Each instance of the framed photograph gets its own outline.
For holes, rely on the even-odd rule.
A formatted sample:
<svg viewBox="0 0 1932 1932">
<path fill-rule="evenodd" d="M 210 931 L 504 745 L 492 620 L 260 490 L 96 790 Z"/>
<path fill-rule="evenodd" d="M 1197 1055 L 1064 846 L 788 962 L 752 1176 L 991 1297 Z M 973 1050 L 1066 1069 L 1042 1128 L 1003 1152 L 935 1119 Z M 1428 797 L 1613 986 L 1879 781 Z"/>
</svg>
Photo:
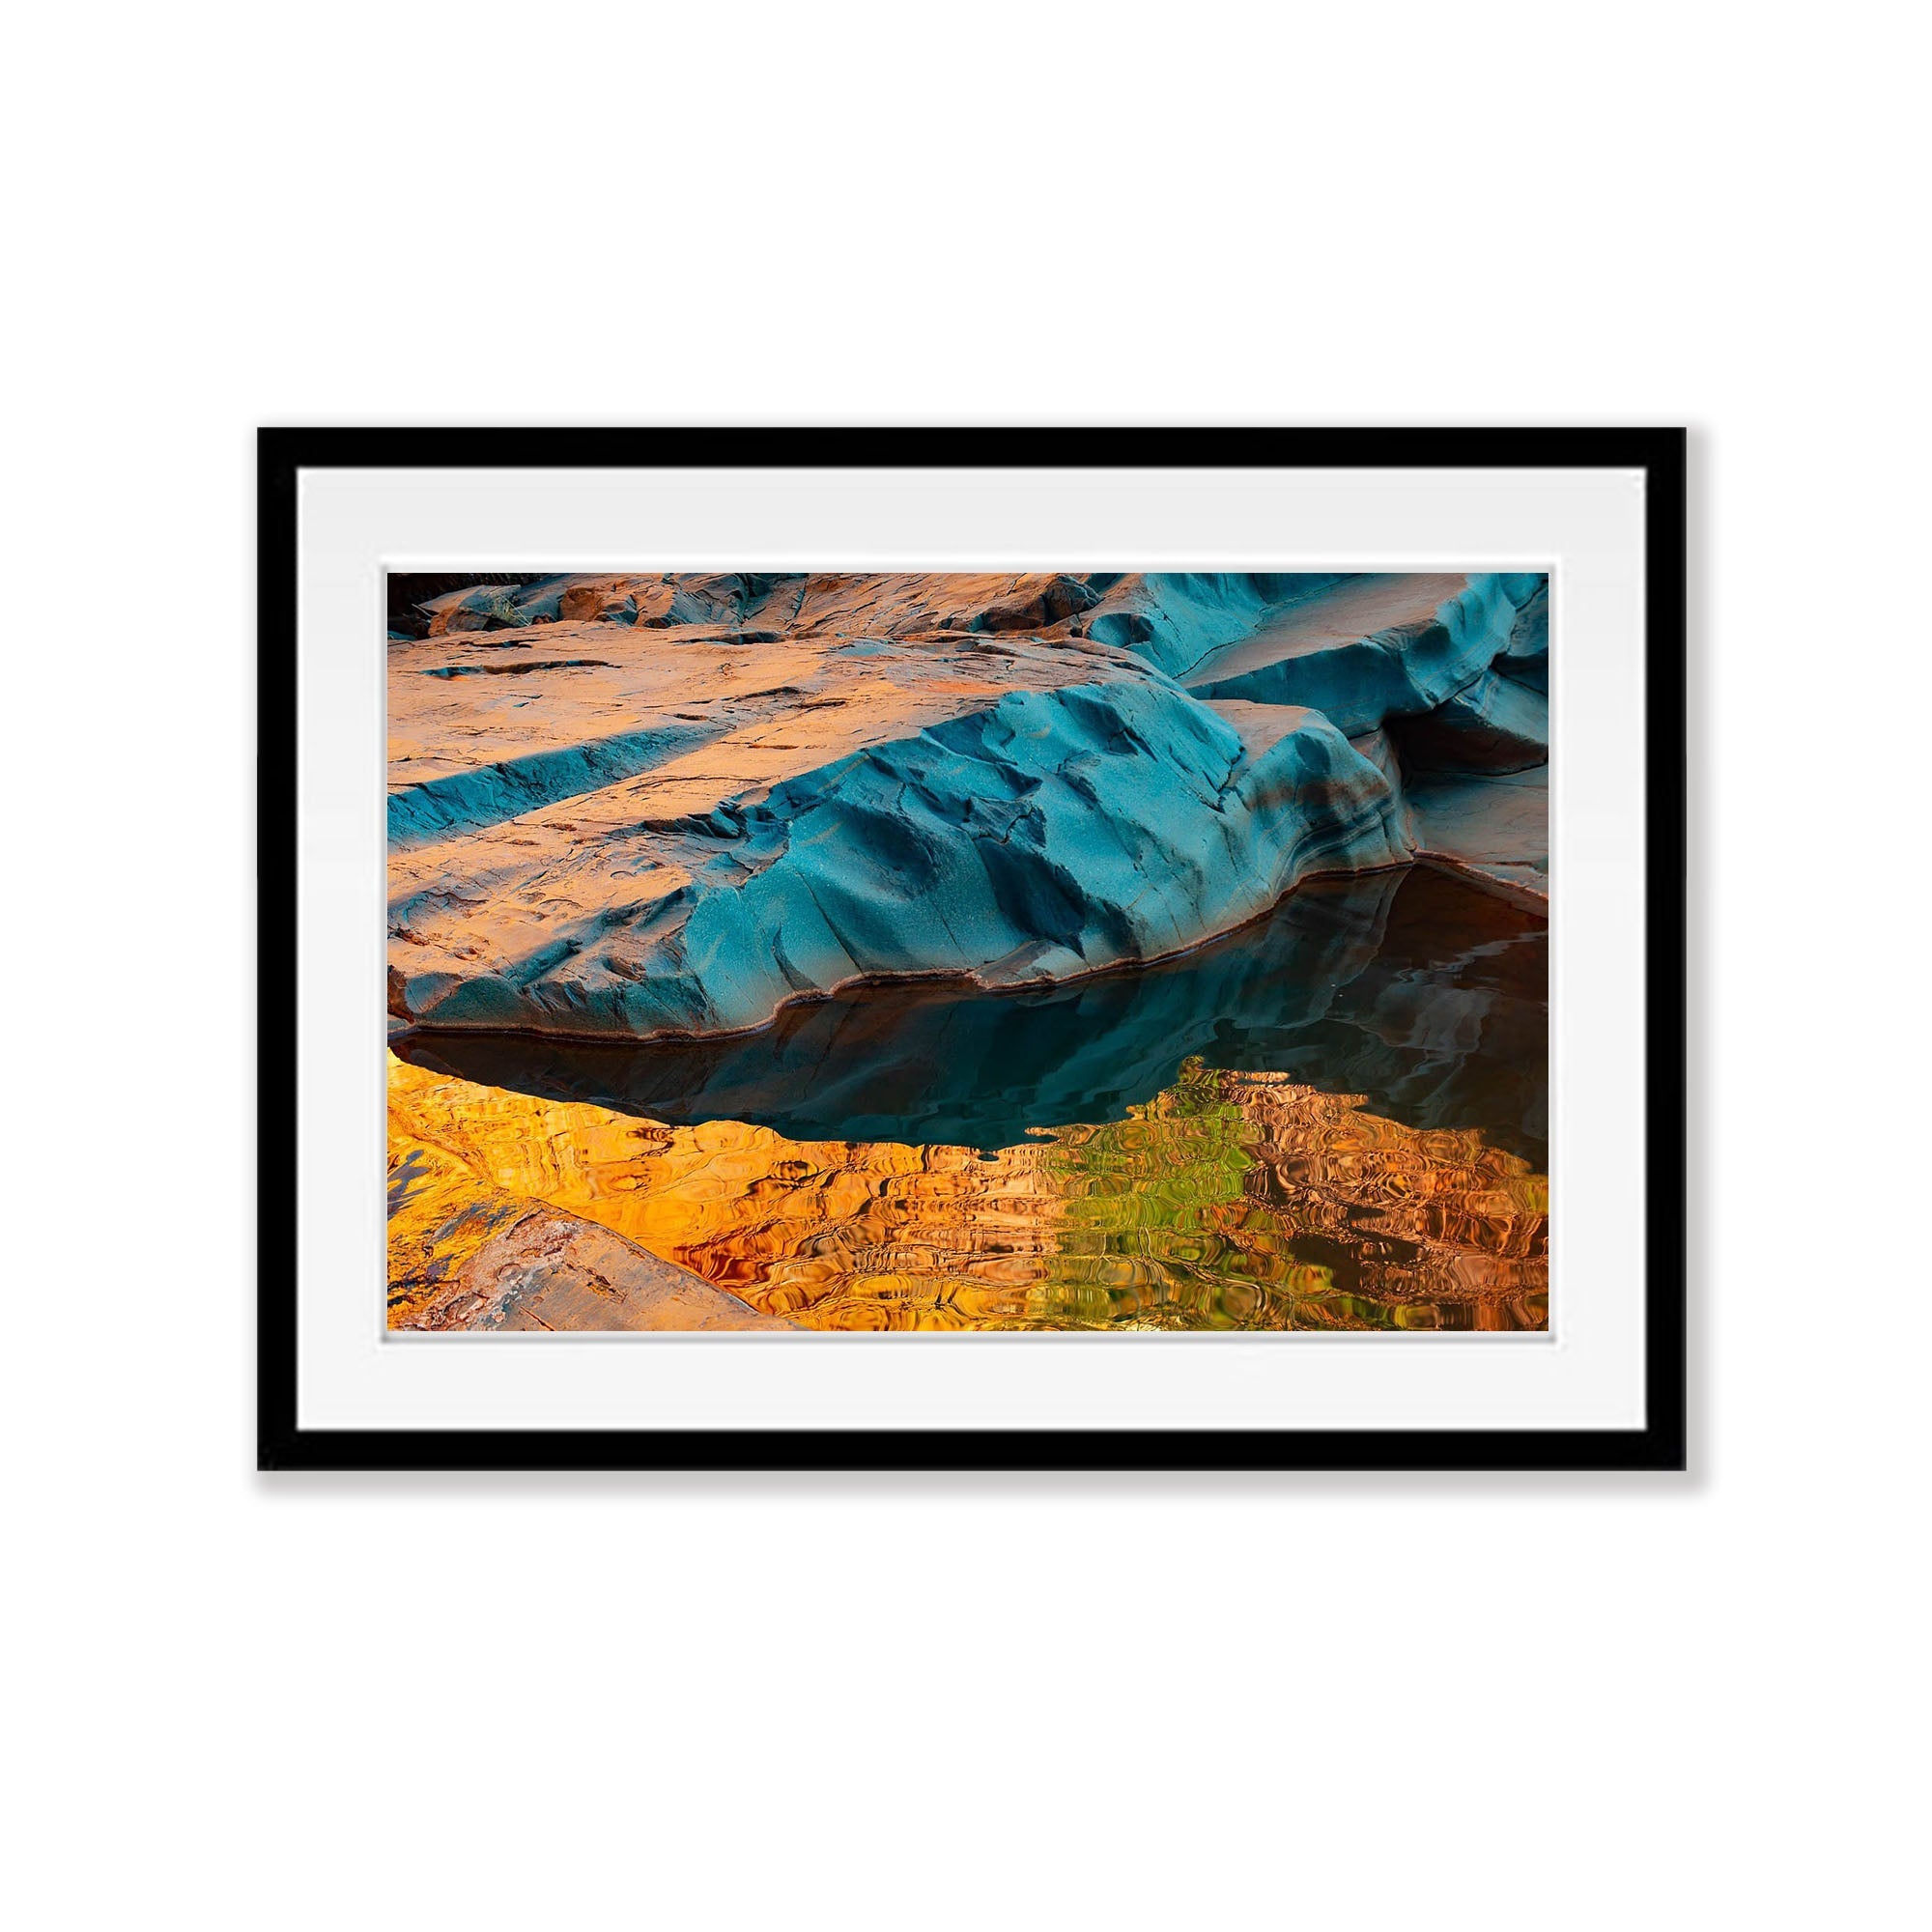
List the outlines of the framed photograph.
<svg viewBox="0 0 1932 1932">
<path fill-rule="evenodd" d="M 1681 430 L 269 430 L 260 433 L 260 1462 L 262 1468 L 1679 1468 L 1686 1463 L 1684 1183 L 1685 443 Z"/>
</svg>

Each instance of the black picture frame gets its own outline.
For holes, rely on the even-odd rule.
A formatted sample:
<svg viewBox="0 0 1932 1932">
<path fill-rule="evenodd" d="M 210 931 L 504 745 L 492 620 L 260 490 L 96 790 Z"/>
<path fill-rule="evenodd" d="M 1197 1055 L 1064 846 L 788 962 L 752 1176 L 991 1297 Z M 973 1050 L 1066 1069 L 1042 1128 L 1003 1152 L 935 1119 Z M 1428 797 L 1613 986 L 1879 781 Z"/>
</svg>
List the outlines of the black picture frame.
<svg viewBox="0 0 1932 1932">
<path fill-rule="evenodd" d="M 298 1424 L 297 1240 L 287 1219 L 261 1214 L 256 1308 L 258 1467 L 263 1470 L 1684 1470 L 1687 1459 L 1686 1080 L 1686 432 L 1679 428 L 913 430 L 907 429 L 384 429 L 284 427 L 258 432 L 258 984 L 286 980 L 296 943 L 298 475 L 317 468 L 1026 467 L 1025 449 L 1076 450 L 1081 468 L 1605 468 L 1645 472 L 1646 1078 L 1645 1423 L 1631 1430 L 317 1430 Z M 268 1039 L 269 1004 L 258 1001 L 258 1199 L 295 1198 L 289 1180 L 301 1099 Z"/>
</svg>

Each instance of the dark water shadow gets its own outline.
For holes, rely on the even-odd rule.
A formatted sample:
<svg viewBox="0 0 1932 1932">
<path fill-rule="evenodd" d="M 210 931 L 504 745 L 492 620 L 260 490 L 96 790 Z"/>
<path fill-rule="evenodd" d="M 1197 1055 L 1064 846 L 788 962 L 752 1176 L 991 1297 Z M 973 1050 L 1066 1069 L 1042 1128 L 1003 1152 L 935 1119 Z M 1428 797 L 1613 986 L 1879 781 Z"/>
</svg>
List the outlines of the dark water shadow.
<svg viewBox="0 0 1932 1932">
<path fill-rule="evenodd" d="M 1547 1166 L 1548 948 L 1546 923 L 1462 881 L 1423 867 L 1302 886 L 1264 920 L 1179 960 L 1036 992 L 991 994 L 953 982 L 871 985 L 785 1010 L 763 1033 L 724 1039 L 606 1044 L 503 1036 L 415 1033 L 390 1042 L 405 1061 L 492 1087 L 683 1124 L 726 1119 L 769 1126 L 790 1139 L 959 1145 L 988 1151 L 1020 1143 L 1029 1128 L 1115 1122 L 1173 1084 L 1182 1060 L 1198 1054 L 1210 1067 L 1278 1073 L 1326 1092 L 1363 1094 L 1370 1110 L 1417 1128 L 1476 1128 L 1539 1170 Z"/>
</svg>

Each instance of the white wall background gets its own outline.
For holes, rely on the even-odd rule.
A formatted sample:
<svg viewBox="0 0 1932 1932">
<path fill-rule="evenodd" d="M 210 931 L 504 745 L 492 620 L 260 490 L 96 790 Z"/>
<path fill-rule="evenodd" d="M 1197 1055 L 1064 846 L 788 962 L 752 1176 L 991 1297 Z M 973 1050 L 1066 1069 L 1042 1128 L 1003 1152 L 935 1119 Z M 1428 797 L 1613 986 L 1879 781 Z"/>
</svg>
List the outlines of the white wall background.
<svg viewBox="0 0 1932 1932">
<path fill-rule="evenodd" d="M 1846 3 L 1820 14 L 1710 5 L 1079 8 L 982 6 L 43 8 L 10 35 L 4 477 L 11 1233 L 6 1242 L 8 1801 L 0 1879 L 22 1926 L 1894 1926 L 1923 1911 L 1924 1624 L 1926 639 L 1921 45 L 1907 9 Z M 251 439 L 256 422 L 1690 422 L 1695 441 L 1695 1461 L 1690 1480 L 264 1481 L 251 1474 Z"/>
</svg>

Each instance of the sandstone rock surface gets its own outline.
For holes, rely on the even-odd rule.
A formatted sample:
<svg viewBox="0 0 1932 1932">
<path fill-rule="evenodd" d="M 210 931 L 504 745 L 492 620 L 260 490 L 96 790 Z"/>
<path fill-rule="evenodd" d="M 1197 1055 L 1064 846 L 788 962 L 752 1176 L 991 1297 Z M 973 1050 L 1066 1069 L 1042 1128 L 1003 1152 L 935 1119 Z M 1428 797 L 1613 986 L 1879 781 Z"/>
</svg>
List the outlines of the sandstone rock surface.
<svg viewBox="0 0 1932 1932">
<path fill-rule="evenodd" d="M 1258 916 L 1302 878 L 1406 865 L 1424 845 L 1509 850 L 1468 862 L 1507 887 L 1548 874 L 1526 785 L 1501 805 L 1470 803 L 1547 756 L 1547 620 L 1542 578 L 1499 575 L 798 574 L 543 576 L 442 587 L 391 621 L 389 651 L 389 971 L 391 1013 L 412 1026 L 628 1037 L 725 1033 L 766 1025 L 782 1005 L 865 979 L 947 974 L 1000 987 L 1050 983 L 1179 953 Z"/>
<path fill-rule="evenodd" d="M 1517 904 L 1547 913 L 1549 886 L 1548 844 L 1548 769 L 1527 772 L 1424 780 L 1406 791 L 1409 829 L 1419 857 L 1441 864 L 1489 884 Z"/>
</svg>

